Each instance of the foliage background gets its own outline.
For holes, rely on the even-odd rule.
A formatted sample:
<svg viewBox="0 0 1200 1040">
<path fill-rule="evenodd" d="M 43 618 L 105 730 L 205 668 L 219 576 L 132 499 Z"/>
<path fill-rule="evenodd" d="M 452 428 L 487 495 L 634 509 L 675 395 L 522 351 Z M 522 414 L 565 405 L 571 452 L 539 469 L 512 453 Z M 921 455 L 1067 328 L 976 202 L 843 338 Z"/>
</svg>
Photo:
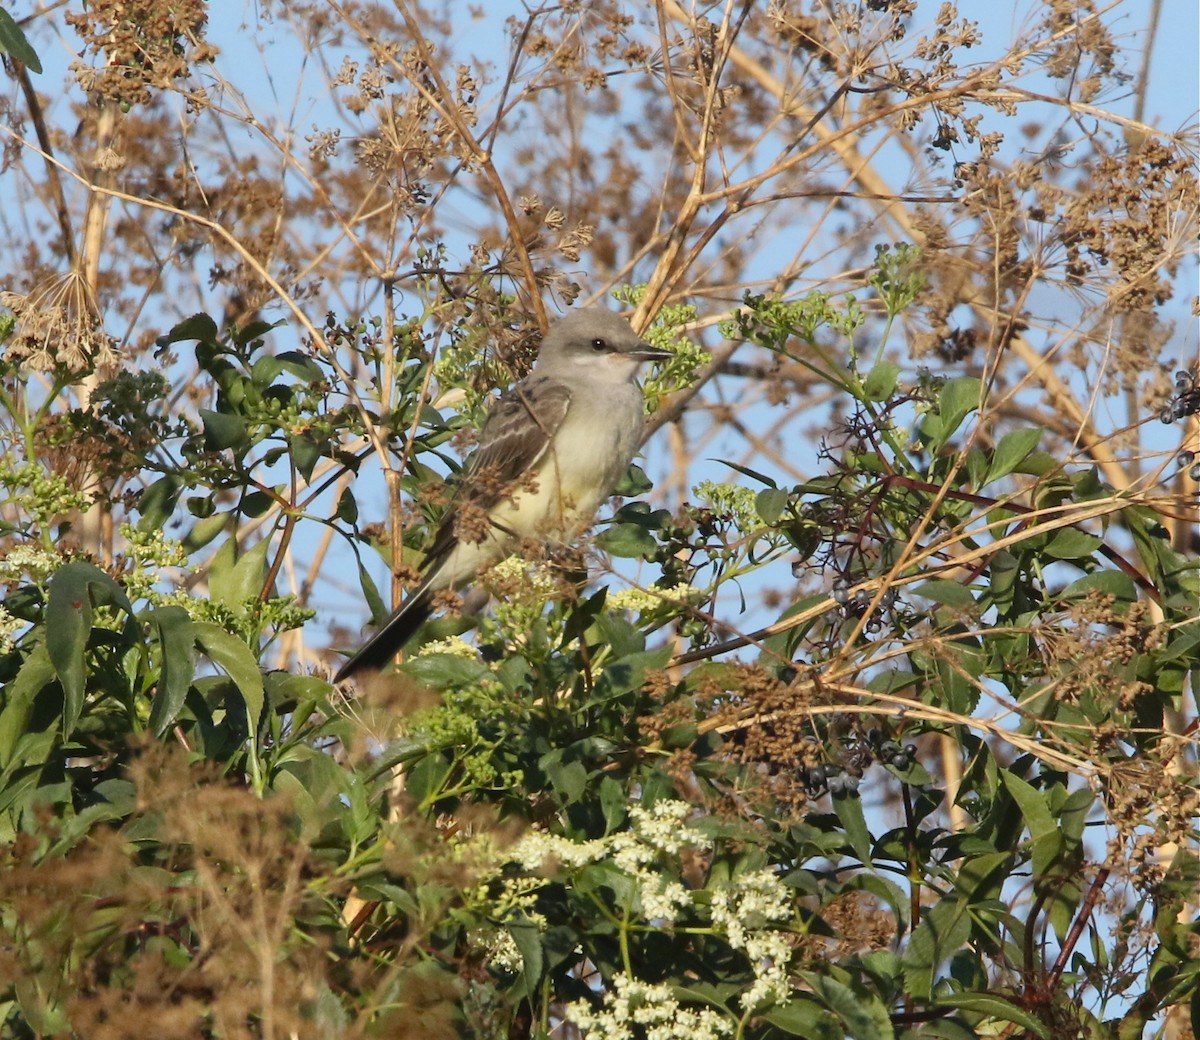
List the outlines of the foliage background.
<svg viewBox="0 0 1200 1040">
<path fill-rule="evenodd" d="M 257 4 L 234 26 L 225 7 L 110 0 L 0 18 L 10 88 L 4 100 L 3 611 L 0 711 L 0 1002 L 4 1036 L 627 1035 L 762 1036 L 1185 1035 L 1196 1019 L 1196 472 L 1195 113 L 1163 126 L 1149 100 L 1181 70 L 1147 58 L 1180 27 L 1160 5 L 1071 1 L 987 8 L 926 3 L 552 4 L 499 20 L 468 5 Z M 574 555 L 543 546 L 489 578 L 498 603 L 468 644 L 453 610 L 397 673 L 351 695 L 327 685 L 327 647 L 355 641 L 363 603 L 378 617 L 410 573 L 492 388 L 520 375 L 549 316 L 612 291 L 680 357 L 647 381 L 652 451 L 620 490 L 627 500 Z"/>
</svg>

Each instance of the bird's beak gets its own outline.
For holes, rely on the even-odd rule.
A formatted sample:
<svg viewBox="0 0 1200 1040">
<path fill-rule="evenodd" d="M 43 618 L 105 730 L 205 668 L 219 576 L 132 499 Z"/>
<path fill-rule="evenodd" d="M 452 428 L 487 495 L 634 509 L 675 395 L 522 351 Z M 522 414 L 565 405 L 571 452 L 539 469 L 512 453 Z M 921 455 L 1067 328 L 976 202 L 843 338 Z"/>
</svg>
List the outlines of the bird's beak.
<svg viewBox="0 0 1200 1040">
<path fill-rule="evenodd" d="M 675 356 L 673 352 L 654 347 L 648 343 L 642 342 L 625 356 L 641 361 L 663 361 L 670 360 Z"/>
</svg>

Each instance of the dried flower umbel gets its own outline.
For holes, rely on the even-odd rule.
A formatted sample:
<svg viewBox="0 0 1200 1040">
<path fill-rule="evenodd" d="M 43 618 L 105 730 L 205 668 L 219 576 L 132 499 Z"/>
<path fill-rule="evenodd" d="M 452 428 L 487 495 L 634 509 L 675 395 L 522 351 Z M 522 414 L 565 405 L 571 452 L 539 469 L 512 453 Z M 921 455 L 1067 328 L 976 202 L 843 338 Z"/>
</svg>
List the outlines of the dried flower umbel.
<svg viewBox="0 0 1200 1040">
<path fill-rule="evenodd" d="M 113 340 L 103 330 L 93 293 L 82 274 L 72 271 L 44 282 L 27 294 L 8 291 L 0 292 L 0 304 L 12 311 L 17 321 L 13 334 L 5 344 L 5 359 L 36 371 L 63 370 L 71 374 L 111 364 L 116 356 Z"/>
</svg>

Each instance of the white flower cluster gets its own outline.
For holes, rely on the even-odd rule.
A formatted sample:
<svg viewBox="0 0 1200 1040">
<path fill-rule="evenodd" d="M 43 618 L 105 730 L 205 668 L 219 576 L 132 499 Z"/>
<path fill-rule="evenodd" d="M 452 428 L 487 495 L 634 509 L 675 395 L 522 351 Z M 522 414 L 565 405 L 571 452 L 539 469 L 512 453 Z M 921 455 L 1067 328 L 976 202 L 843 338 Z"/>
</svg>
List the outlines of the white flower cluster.
<svg viewBox="0 0 1200 1040">
<path fill-rule="evenodd" d="M 708 848 L 711 843 L 702 835 L 684 823 L 692 808 L 682 801 L 664 800 L 655 803 L 652 807 L 632 806 L 630 812 L 633 830 L 614 835 L 611 842 L 612 857 L 616 865 L 638 883 L 642 916 L 649 920 L 672 924 L 684 909 L 692 905 L 692 895 L 679 881 L 669 879 L 652 868 L 659 855 L 677 856 L 685 847 Z"/>
<path fill-rule="evenodd" d="M 755 983 L 741 998 L 746 1011 L 768 1004 L 785 1002 L 790 994 L 786 969 L 792 952 L 786 934 L 767 926 L 771 923 L 786 921 L 791 915 L 791 895 L 777 875 L 769 870 L 759 870 L 735 877 L 715 891 L 712 896 L 711 913 L 713 926 L 724 933 L 731 947 L 745 952 L 755 974 Z"/>
<path fill-rule="evenodd" d="M 640 1027 L 647 1040 L 713 1040 L 730 1035 L 733 1026 L 714 1009 L 705 1008 L 697 1010 L 682 1008 L 666 984 L 648 984 L 619 973 L 613 979 L 611 989 L 604 995 L 602 1008 L 596 1011 L 584 1003 L 571 1004 L 567 1010 L 567 1019 L 576 1025 L 589 1040 L 626 1040 L 634 1034 L 634 1026 Z"/>
<path fill-rule="evenodd" d="M 611 610 L 627 610 L 639 614 L 646 614 L 658 611 L 675 609 L 703 599 L 706 593 L 685 583 L 681 583 L 669 589 L 655 586 L 646 589 L 633 587 L 623 589 L 610 593 L 606 601 L 607 608 Z"/>
<path fill-rule="evenodd" d="M 477 649 L 457 635 L 444 639 L 430 641 L 421 645 L 416 656 L 423 657 L 438 654 L 443 654 L 473 660 L 477 659 L 479 655 Z"/>
<path fill-rule="evenodd" d="M 708 848 L 709 840 L 684 823 L 692 808 L 683 801 L 661 800 L 651 807 L 631 806 L 632 830 L 581 843 L 542 833 L 532 833 L 523 837 L 508 855 L 527 870 L 539 872 L 547 861 L 555 861 L 571 869 L 608 859 L 635 882 L 642 918 L 664 924 L 674 923 L 683 909 L 691 906 L 691 894 L 681 883 L 665 876 L 655 868 L 660 855 L 675 856 L 685 847 Z"/>
<path fill-rule="evenodd" d="M 712 841 L 687 822 L 693 808 L 683 801 L 662 800 L 649 807 L 631 806 L 631 829 L 584 843 L 536 831 L 525 835 L 505 855 L 534 876 L 512 903 L 532 902 L 533 890 L 548 882 L 548 863 L 570 870 L 607 860 L 634 882 L 635 906 L 644 921 L 658 927 L 672 926 L 693 903 L 693 894 L 677 880 L 677 869 L 663 869 L 665 859 L 677 857 L 685 848 L 708 850 Z M 711 887 L 711 929 L 748 958 L 755 980 L 739 999 L 744 1014 L 789 1000 L 788 966 L 792 952 L 787 933 L 776 926 L 792 917 L 792 894 L 774 871 L 750 871 Z M 651 1040 L 703 1040 L 729 1034 L 729 1022 L 712 1010 L 692 1011 L 681 1007 L 666 985 L 651 985 L 617 974 L 598 1012 L 585 1005 L 573 1005 L 568 1016 L 590 1040 L 627 1040 L 637 1024 Z"/>
<path fill-rule="evenodd" d="M 547 863 L 557 863 L 569 868 L 583 866 L 605 857 L 608 842 L 604 839 L 595 839 L 584 842 L 576 842 L 564 837 L 533 830 L 521 837 L 507 852 L 507 857 L 526 870 L 537 873 L 541 872 Z"/>
<path fill-rule="evenodd" d="M 127 594 L 132 600 L 144 599 L 157 606 L 176 605 L 188 608 L 190 598 L 185 589 L 175 586 L 165 580 L 163 572 L 169 568 L 185 572 L 188 568 L 189 558 L 180 541 L 166 537 L 161 528 L 143 531 L 127 523 L 120 526 L 120 533 L 126 544 L 124 552 L 133 565 L 125 569 L 121 579 Z M 155 587 L 167 585 L 165 590 Z"/>
<path fill-rule="evenodd" d="M 481 947 L 486 950 L 489 965 L 505 973 L 515 975 L 521 971 L 524 963 L 523 958 L 510 932 L 502 928 L 495 928 L 486 930 L 476 930 L 470 934 L 469 939 L 473 946 Z"/>
<path fill-rule="evenodd" d="M 63 563 L 63 559 L 58 555 L 32 545 L 18 545 L 10 549 L 0 561 L 0 582 L 15 582 L 29 575 L 33 582 L 41 584 Z"/>
<path fill-rule="evenodd" d="M 539 563 L 530 561 L 519 555 L 514 554 L 495 564 L 487 573 L 487 581 L 492 582 L 510 581 L 517 583 L 517 598 L 523 603 L 539 607 L 555 594 L 558 586 L 553 573 L 549 568 Z M 510 591 L 507 597 L 511 600 L 514 594 Z"/>
<path fill-rule="evenodd" d="M 161 528 L 142 530 L 131 524 L 125 523 L 120 525 L 119 532 L 126 543 L 126 555 L 147 567 L 158 568 L 173 567 L 183 569 L 187 568 L 189 563 L 188 555 L 181 542 L 167 537 Z"/>
<path fill-rule="evenodd" d="M 0 584 L 17 584 L 29 580 L 38 585 L 44 585 L 47 580 L 64 561 L 60 556 L 33 545 L 14 545 L 0 560 Z M 0 654 L 10 653 L 15 645 L 14 637 L 27 627 L 28 622 L 14 616 L 0 605 Z"/>
<path fill-rule="evenodd" d="M 693 495 L 717 513 L 731 516 L 736 530 L 743 534 L 748 534 L 762 528 L 762 520 L 758 513 L 755 492 L 750 488 L 734 484 L 721 484 L 713 481 L 705 480 L 697 484 L 692 490 Z"/>
<path fill-rule="evenodd" d="M 8 654 L 14 647 L 14 637 L 26 627 L 27 622 L 15 617 L 0 604 L 0 654 Z"/>
</svg>

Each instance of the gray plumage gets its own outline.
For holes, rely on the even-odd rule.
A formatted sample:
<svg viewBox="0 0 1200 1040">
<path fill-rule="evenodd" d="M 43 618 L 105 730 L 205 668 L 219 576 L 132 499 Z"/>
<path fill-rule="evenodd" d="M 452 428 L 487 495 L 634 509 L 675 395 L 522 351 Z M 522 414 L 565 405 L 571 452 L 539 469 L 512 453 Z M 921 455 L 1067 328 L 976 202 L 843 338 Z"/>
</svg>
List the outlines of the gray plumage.
<svg viewBox="0 0 1200 1040">
<path fill-rule="evenodd" d="M 478 449 L 469 461 L 425 557 L 422 582 L 363 647 L 343 664 L 334 678 L 337 683 L 361 670 L 380 670 L 429 617 L 436 592 L 460 587 L 516 549 L 524 538 L 539 536 L 566 539 L 586 525 L 626 471 L 638 447 L 644 421 L 644 400 L 635 378 L 640 363 L 672 357 L 642 341 L 623 317 L 590 307 L 573 313 L 550 326 L 530 374 L 498 399 L 481 429 Z"/>
</svg>

